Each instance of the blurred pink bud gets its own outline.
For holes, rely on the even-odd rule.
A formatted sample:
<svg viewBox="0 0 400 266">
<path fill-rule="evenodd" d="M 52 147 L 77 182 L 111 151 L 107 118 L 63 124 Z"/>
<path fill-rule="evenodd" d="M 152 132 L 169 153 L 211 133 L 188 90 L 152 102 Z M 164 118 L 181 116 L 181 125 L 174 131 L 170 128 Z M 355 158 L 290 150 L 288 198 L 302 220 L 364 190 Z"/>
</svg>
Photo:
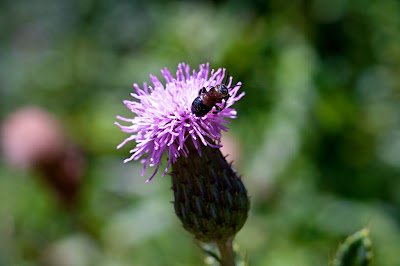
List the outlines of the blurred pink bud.
<svg viewBox="0 0 400 266">
<path fill-rule="evenodd" d="M 18 110 L 6 118 L 1 128 L 1 144 L 4 156 L 7 162 L 16 167 L 24 169 L 33 167 L 38 161 L 42 161 L 45 157 L 50 158 L 60 153 L 64 144 L 63 134 L 59 123 L 48 112 L 36 107 L 25 107 Z"/>
<path fill-rule="evenodd" d="M 53 116 L 44 110 L 36 107 L 25 107 L 8 116 L 4 122 L 1 129 L 1 143 L 5 159 L 14 167 L 22 169 L 29 169 L 37 171 L 45 182 L 57 195 L 64 205 L 71 206 L 76 201 L 81 182 L 85 165 L 85 158 L 80 149 L 66 139 L 60 124 Z"/>
</svg>

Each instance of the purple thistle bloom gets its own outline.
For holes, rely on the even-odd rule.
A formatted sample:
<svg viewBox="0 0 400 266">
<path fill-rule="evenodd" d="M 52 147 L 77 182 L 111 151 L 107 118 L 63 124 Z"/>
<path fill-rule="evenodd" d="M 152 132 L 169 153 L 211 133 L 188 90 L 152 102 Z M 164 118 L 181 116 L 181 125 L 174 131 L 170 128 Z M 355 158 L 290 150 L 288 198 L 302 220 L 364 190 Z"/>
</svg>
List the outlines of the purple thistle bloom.
<svg viewBox="0 0 400 266">
<path fill-rule="evenodd" d="M 244 92 L 237 95 L 241 85 L 240 81 L 233 88 L 231 76 L 227 85 L 230 97 L 227 101 L 226 108 L 216 114 L 210 112 L 202 117 L 195 116 L 191 110 L 192 101 L 198 96 L 199 90 L 203 87 L 213 86 L 223 83 L 225 75 L 225 69 L 212 70 L 209 77 L 209 64 L 199 66 L 199 71 L 190 71 L 190 67 L 184 63 L 180 63 L 174 78 L 167 68 L 160 70 L 166 82 L 165 87 L 155 76 L 150 75 L 153 86 L 149 86 L 144 82 L 142 90 L 135 82 L 133 86 L 137 92 L 130 95 L 139 101 L 131 101 L 125 100 L 124 104 L 137 116 L 133 118 L 116 117 L 118 119 L 132 124 L 125 126 L 117 122 L 114 123 L 123 131 L 131 135 L 118 145 L 118 149 L 134 139 L 137 143 L 136 147 L 129 152 L 133 155 L 123 161 L 126 162 L 144 157 L 141 161 L 144 165 L 142 177 L 148 167 L 156 166 L 154 173 L 146 182 L 150 181 L 158 171 L 164 153 L 168 153 L 168 162 L 162 177 L 166 174 L 171 163 L 175 163 L 178 157 L 183 156 L 188 157 L 189 152 L 185 143 L 189 137 L 200 154 L 200 144 L 216 148 L 222 147 L 218 144 L 221 136 L 221 130 L 227 131 L 229 129 L 222 123 L 229 124 L 224 118 L 236 118 L 236 111 L 231 106 L 244 96 Z"/>
</svg>

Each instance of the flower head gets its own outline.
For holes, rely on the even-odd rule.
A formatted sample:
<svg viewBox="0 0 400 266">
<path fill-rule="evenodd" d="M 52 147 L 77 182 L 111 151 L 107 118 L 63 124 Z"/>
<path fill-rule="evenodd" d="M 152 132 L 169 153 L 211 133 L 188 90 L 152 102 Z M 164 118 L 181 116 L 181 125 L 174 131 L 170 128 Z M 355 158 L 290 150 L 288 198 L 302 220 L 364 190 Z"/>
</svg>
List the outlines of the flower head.
<svg viewBox="0 0 400 266">
<path fill-rule="evenodd" d="M 116 117 L 122 121 L 132 123 L 126 126 L 115 122 L 124 132 L 131 134 L 116 148 L 120 148 L 130 141 L 135 140 L 137 144 L 129 153 L 133 154 L 123 162 L 144 158 L 140 161 L 144 164 L 142 175 L 145 173 L 147 166 L 156 167 L 154 172 L 147 182 L 153 178 L 160 167 L 163 154 L 168 154 L 168 161 L 163 176 L 167 173 L 169 166 L 181 156 L 188 157 L 189 151 L 185 142 L 190 140 L 200 155 L 200 145 L 220 148 L 219 142 L 221 135 L 221 130 L 227 131 L 229 129 L 224 124 L 229 124 L 224 118 L 236 118 L 236 111 L 231 106 L 244 96 L 244 92 L 237 94 L 241 86 L 240 81 L 232 87 L 232 78 L 230 76 L 227 84 L 230 96 L 226 103 L 226 108 L 216 114 L 210 112 L 204 116 L 200 117 L 195 116 L 191 110 L 192 101 L 198 96 L 199 89 L 222 84 L 225 78 L 225 69 L 212 70 L 209 74 L 209 64 L 201 64 L 198 73 L 183 62 L 179 66 L 174 78 L 167 68 L 160 70 L 166 82 L 165 86 L 157 77 L 150 75 L 153 86 L 149 86 L 144 82 L 142 90 L 135 82 L 133 86 L 137 92 L 130 95 L 139 101 L 131 101 L 125 100 L 124 104 L 137 116 L 133 118 Z"/>
</svg>

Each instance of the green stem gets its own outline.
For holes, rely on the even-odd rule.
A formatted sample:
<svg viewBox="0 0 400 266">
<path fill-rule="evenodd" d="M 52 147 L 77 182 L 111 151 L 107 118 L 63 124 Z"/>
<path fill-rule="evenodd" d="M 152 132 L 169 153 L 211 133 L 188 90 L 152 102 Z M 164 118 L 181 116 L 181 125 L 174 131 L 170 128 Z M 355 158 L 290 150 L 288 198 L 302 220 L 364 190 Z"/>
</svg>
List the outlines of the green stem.
<svg viewBox="0 0 400 266">
<path fill-rule="evenodd" d="M 232 240 L 234 239 L 230 238 L 225 242 L 217 242 L 217 245 L 219 249 L 221 256 L 221 266 L 235 266 L 235 255 L 233 249 Z"/>
</svg>

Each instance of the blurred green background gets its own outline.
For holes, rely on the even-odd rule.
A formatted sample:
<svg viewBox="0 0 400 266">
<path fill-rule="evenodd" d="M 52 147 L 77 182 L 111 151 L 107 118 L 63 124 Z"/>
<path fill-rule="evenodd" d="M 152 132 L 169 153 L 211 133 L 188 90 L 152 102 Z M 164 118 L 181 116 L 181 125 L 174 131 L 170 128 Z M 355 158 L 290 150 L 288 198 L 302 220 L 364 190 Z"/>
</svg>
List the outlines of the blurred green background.
<svg viewBox="0 0 400 266">
<path fill-rule="evenodd" d="M 223 138 L 248 189 L 252 204 L 249 219 L 235 239 L 251 265 L 326 265 L 344 237 L 369 224 L 375 252 L 374 265 L 400 265 L 400 2 L 395 0 L 351 1 L 340 0 L 248 1 L 209 1 L 199 2 L 135 1 L 1 0 L 0 8 L 0 121 L 23 106 L 40 106 L 61 121 L 65 133 L 83 152 L 87 163 L 77 203 L 67 208 L 60 203 L 53 192 L 36 171 L 21 171 L 9 165 L 2 153 L 0 164 L 0 265 L 202 265 L 203 255 L 192 238 L 181 226 L 173 211 L 169 177 L 156 177 L 148 185 L 140 175 L 142 167 L 138 162 L 123 164 L 132 144 L 117 151 L 115 147 L 128 135 L 113 124 L 116 115 L 132 116 L 122 101 L 130 98 L 131 83 L 149 82 L 149 72 L 161 77 L 159 70 L 166 66 L 174 73 L 179 62 L 185 61 L 197 70 L 200 63 L 210 62 L 211 68 L 226 67 L 237 82 L 242 80 L 246 96 L 235 105 L 239 115 Z"/>
</svg>

